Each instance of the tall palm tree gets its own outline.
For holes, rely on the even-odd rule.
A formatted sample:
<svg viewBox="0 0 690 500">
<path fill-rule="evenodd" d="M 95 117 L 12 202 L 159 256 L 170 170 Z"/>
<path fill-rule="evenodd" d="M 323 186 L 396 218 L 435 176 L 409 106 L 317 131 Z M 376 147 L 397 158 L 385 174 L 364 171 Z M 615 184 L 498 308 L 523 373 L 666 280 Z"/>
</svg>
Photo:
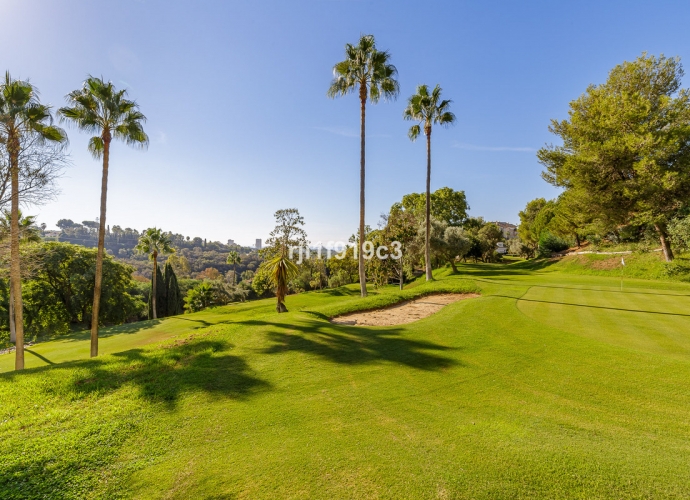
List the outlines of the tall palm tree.
<svg viewBox="0 0 690 500">
<path fill-rule="evenodd" d="M 233 284 L 236 284 L 236 265 L 240 263 L 241 263 L 241 259 L 240 254 L 236 251 L 230 251 L 227 258 L 227 264 L 229 264 L 233 266 Z"/>
<path fill-rule="evenodd" d="M 361 116 L 360 121 L 361 132 L 360 171 L 360 213 L 358 246 L 359 276 L 362 297 L 367 295 L 366 280 L 363 251 L 365 228 L 365 127 L 366 103 L 369 99 L 373 104 L 377 103 L 382 96 L 387 100 L 396 98 L 399 93 L 399 85 L 396 79 L 397 69 L 389 62 L 392 55 L 387 51 L 377 51 L 373 35 L 363 35 L 356 46 L 346 43 L 345 50 L 346 59 L 336 64 L 333 69 L 334 78 L 328 91 L 327 95 L 332 98 L 348 94 L 358 90 L 360 101 Z"/>
<path fill-rule="evenodd" d="M 112 82 L 106 82 L 101 78 L 89 76 L 84 83 L 82 88 L 67 95 L 68 106 L 59 110 L 61 119 L 68 121 L 86 132 L 95 134 L 89 141 L 88 148 L 93 157 L 102 160 L 102 177 L 99 228 L 91 332 L 91 357 L 98 355 L 98 330 L 106 218 L 107 187 L 109 163 L 110 145 L 113 138 L 118 139 L 132 146 L 143 148 L 148 147 L 148 137 L 143 129 L 143 124 L 146 120 L 135 101 L 127 99 L 126 90 L 116 90 Z"/>
<path fill-rule="evenodd" d="M 39 102 L 36 89 L 28 81 L 14 80 L 7 71 L 4 80 L 0 81 L 0 139 L 5 145 L 8 153 L 11 175 L 11 189 L 10 254 L 10 287 L 14 302 L 14 314 L 16 337 L 15 369 L 19 370 L 24 368 L 24 352 L 23 307 L 21 293 L 21 270 L 19 254 L 20 229 L 19 224 L 19 158 L 25 141 L 35 138 L 39 141 L 64 142 L 68 139 L 63 130 L 52 125 L 51 107 Z"/>
<path fill-rule="evenodd" d="M 153 318 L 157 319 L 156 305 L 157 269 L 157 259 L 159 254 L 167 254 L 175 252 L 172 247 L 170 238 L 158 228 L 148 228 L 140 237 L 138 243 L 135 248 L 135 251 L 141 254 L 148 254 L 153 261 L 152 298 L 152 306 Z"/>
<path fill-rule="evenodd" d="M 421 122 L 412 126 L 408 133 L 410 140 L 414 142 L 423 130 L 426 136 L 427 144 L 426 200 L 425 214 L 426 218 L 425 257 L 426 277 L 427 281 L 433 280 L 430 255 L 430 209 L 431 205 L 430 192 L 431 166 L 431 141 L 432 125 L 436 124 L 448 127 L 455 122 L 456 117 L 449 109 L 452 100 L 440 100 L 442 88 L 437 84 L 430 94 L 427 85 L 419 85 L 415 94 L 409 98 L 407 107 L 404 111 L 404 119 Z"/>
<path fill-rule="evenodd" d="M 285 298 L 288 293 L 288 284 L 298 273 L 298 268 L 287 256 L 287 251 L 283 247 L 283 251 L 265 263 L 267 269 L 272 283 L 275 287 L 275 291 L 277 300 L 276 311 L 280 313 L 288 311 L 285 305 Z"/>
<path fill-rule="evenodd" d="M 24 217 L 21 210 L 18 211 L 19 227 L 19 235 L 20 243 L 37 242 L 41 242 L 40 232 L 39 228 L 35 225 L 35 216 L 28 216 Z M 0 219 L 0 243 L 5 240 L 11 235 L 11 210 L 3 210 Z M 12 284 L 10 281 L 9 310 L 10 342 L 16 343 L 16 328 L 14 308 L 14 297 Z"/>
</svg>

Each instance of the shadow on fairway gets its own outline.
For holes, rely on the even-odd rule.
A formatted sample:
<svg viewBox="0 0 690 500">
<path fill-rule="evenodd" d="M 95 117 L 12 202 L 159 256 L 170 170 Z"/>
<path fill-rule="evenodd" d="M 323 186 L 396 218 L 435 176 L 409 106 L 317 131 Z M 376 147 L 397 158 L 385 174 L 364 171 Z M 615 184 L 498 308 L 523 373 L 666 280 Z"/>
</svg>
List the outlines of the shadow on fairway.
<svg viewBox="0 0 690 500">
<path fill-rule="evenodd" d="M 108 357 L 31 369 L 36 374 L 50 369 L 56 380 L 65 380 L 56 370 L 68 370 L 74 373 L 66 388 L 77 399 L 91 395 L 103 396 L 124 386 L 134 386 L 145 400 L 154 403 L 162 403 L 172 410 L 182 393 L 190 391 L 202 391 L 222 397 L 237 399 L 245 399 L 259 392 L 271 389 L 269 383 L 256 377 L 243 357 L 226 354 L 233 346 L 222 340 L 188 340 L 179 341 L 163 349 L 152 351 L 137 349 L 116 353 Z M 16 372 L 8 372 L 0 376 L 10 378 L 21 375 Z"/>
<path fill-rule="evenodd" d="M 579 290 L 587 291 L 611 293 L 620 293 L 638 295 L 671 296 L 674 297 L 690 297 L 690 294 L 684 293 L 667 293 L 652 291 L 647 292 L 643 291 L 621 289 L 614 289 L 615 285 L 601 285 L 609 287 L 608 289 L 600 288 L 591 288 L 584 286 L 572 285 L 574 286 L 563 286 L 553 285 L 535 284 L 531 282 L 523 281 L 513 282 L 509 280 L 493 279 L 476 279 L 476 281 L 492 284 L 536 288 L 548 288 L 570 290 L 581 291 Z"/>
<path fill-rule="evenodd" d="M 454 350 L 453 348 L 426 341 L 414 340 L 401 336 L 402 330 L 398 328 L 365 328 L 353 326 L 330 325 L 316 320 L 301 320 L 299 324 L 287 324 L 258 320 L 250 320 L 239 323 L 248 326 L 274 327 L 267 332 L 267 336 L 274 344 L 260 352 L 268 354 L 276 354 L 293 351 L 316 355 L 336 363 L 356 365 L 384 361 L 429 371 L 440 370 L 462 364 L 455 360 L 433 353 Z"/>
<path fill-rule="evenodd" d="M 665 312 L 661 311 L 654 311 L 630 309 L 582 304 L 552 301 L 531 299 L 518 298 L 515 300 L 522 302 L 527 302 L 551 304 L 568 306 L 588 308 L 608 310 L 635 313 L 639 313 L 685 317 L 690 317 L 690 314 Z M 515 299 L 515 297 L 500 295 L 494 295 L 494 297 L 512 298 Z"/>
</svg>

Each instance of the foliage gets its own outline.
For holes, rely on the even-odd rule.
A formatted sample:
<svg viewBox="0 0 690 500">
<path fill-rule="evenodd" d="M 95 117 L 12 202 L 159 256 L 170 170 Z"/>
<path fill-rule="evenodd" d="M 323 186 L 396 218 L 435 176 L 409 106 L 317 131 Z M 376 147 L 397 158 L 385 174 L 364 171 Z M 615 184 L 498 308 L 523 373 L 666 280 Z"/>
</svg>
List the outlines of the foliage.
<svg viewBox="0 0 690 500">
<path fill-rule="evenodd" d="M 614 227 L 630 223 L 651 225 L 657 229 L 667 260 L 671 260 L 673 255 L 666 241 L 666 225 L 678 211 L 687 206 L 690 194 L 690 92 L 680 88 L 683 71 L 679 59 L 643 55 L 634 60 L 615 67 L 604 84 L 590 86 L 580 98 L 570 103 L 569 120 L 552 121 L 549 130 L 562 139 L 563 145 L 542 148 L 538 153 L 539 160 L 546 168 L 543 177 L 551 184 L 564 188 L 581 201 L 591 215 L 600 219 L 605 226 Z"/>
<path fill-rule="evenodd" d="M 445 223 L 450 226 L 463 226 L 467 220 L 467 212 L 470 208 L 464 191 L 456 191 L 448 187 L 443 187 L 431 193 L 430 197 L 431 201 L 431 216 L 436 219 Z M 419 221 L 423 221 L 425 217 L 425 207 L 426 197 L 424 193 L 411 193 L 403 197 L 401 205 L 404 210 L 412 213 Z"/>
<path fill-rule="evenodd" d="M 674 219 L 669 223 L 668 228 L 669 235 L 674 245 L 681 251 L 690 251 L 690 216 L 683 217 Z"/>
<path fill-rule="evenodd" d="M 274 287 L 277 301 L 276 310 L 280 313 L 288 311 L 284 304 L 286 295 L 288 294 L 288 283 L 298 275 L 298 268 L 288 257 L 286 252 L 282 252 L 266 262 L 262 265 L 266 270 L 270 279 L 270 283 Z"/>
<path fill-rule="evenodd" d="M 308 244 L 307 235 L 303 228 L 304 224 L 304 219 L 295 207 L 290 209 L 283 209 L 276 211 L 274 215 L 276 226 L 270 234 L 265 243 L 267 246 L 260 251 L 262 257 L 269 259 L 284 252 L 288 252 L 291 247 L 297 247 L 306 248 Z"/>
<path fill-rule="evenodd" d="M 148 299 L 148 319 L 161 318 L 166 317 L 167 307 L 167 291 L 165 285 L 163 273 L 161 272 L 160 267 L 156 265 L 155 268 L 157 285 L 155 289 L 156 299 L 156 315 L 153 315 L 153 304 L 152 298 L 154 289 L 153 284 L 153 277 L 151 278 Z"/>
<path fill-rule="evenodd" d="M 258 268 L 252 279 L 252 288 L 258 297 L 265 297 L 271 290 L 271 279 L 270 274 L 267 268 L 263 265 Z"/>
<path fill-rule="evenodd" d="M 538 245 L 539 245 L 539 255 L 543 257 L 550 257 L 553 253 L 557 253 L 567 249 L 570 246 L 568 242 L 554 235 L 550 231 L 546 230 L 541 233 Z"/>
<path fill-rule="evenodd" d="M 204 281 L 189 291 L 184 299 L 185 305 L 185 310 L 188 312 L 196 312 L 207 308 L 213 305 L 214 293 L 213 286 L 209 283 Z"/>
</svg>

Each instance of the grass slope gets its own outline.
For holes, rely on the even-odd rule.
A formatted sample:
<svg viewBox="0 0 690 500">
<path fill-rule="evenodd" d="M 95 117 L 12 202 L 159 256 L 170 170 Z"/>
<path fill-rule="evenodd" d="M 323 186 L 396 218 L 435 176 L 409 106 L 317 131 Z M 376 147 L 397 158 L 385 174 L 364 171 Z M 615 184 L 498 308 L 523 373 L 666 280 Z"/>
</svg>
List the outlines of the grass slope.
<svg viewBox="0 0 690 500">
<path fill-rule="evenodd" d="M 690 371 L 690 285 L 627 279 L 622 293 L 617 278 L 538 272 L 509 265 L 465 265 L 458 277 L 438 272 L 439 282 L 406 290 L 405 294 L 481 288 L 483 297 L 451 304 L 430 318 L 399 327 L 374 328 L 330 324 L 324 317 L 400 299 L 400 293 L 388 288 L 375 297 L 360 300 L 348 289 L 288 297 L 289 314 L 274 314 L 271 302 L 246 304 L 193 315 L 185 328 L 181 318 L 161 321 L 140 333 L 113 335 L 125 350 L 93 360 L 67 362 L 0 376 L 0 498 L 676 498 L 684 497 L 690 489 L 690 395 L 686 389 Z M 42 353 L 56 362 L 60 347 L 51 352 L 47 342 Z"/>
</svg>

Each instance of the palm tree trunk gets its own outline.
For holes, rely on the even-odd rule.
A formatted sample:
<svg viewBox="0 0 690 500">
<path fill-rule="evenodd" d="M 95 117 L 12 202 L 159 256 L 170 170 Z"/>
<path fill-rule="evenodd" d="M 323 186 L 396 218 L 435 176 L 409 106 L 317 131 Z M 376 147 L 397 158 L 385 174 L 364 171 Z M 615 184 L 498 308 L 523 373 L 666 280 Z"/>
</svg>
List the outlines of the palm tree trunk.
<svg viewBox="0 0 690 500">
<path fill-rule="evenodd" d="M 236 264 L 233 264 L 233 285 L 235 285 L 237 284 L 236 275 Z"/>
<path fill-rule="evenodd" d="M 660 223 L 655 224 L 655 228 L 658 232 L 665 260 L 669 262 L 673 261 L 674 257 L 670 244 L 667 237 L 666 229 L 664 225 Z"/>
<path fill-rule="evenodd" d="M 359 247 L 358 258 L 361 295 L 363 297 L 367 296 L 365 265 L 363 252 L 365 225 L 365 113 L 365 109 L 367 94 L 367 88 L 365 84 L 360 83 L 361 117 L 361 147 L 360 170 L 360 210 L 359 233 L 359 239 L 358 243 Z"/>
<path fill-rule="evenodd" d="M 10 158 L 11 180 L 11 214 L 10 231 L 11 235 L 10 252 L 10 274 L 11 292 L 13 299 L 16 342 L 15 347 L 15 370 L 24 370 L 24 342 L 23 319 L 23 308 L 21 286 L 21 276 L 19 246 L 19 194 L 18 175 L 19 167 L 18 163 L 19 147 L 19 141 L 15 138 L 8 138 L 8 150 Z"/>
<path fill-rule="evenodd" d="M 430 254 L 430 207 L 431 203 L 430 198 L 430 188 L 431 166 L 431 142 L 430 144 L 431 131 L 428 127 L 426 131 L 427 145 L 427 161 L 426 184 L 426 205 L 425 210 L 426 218 L 425 253 L 426 275 L 426 280 L 429 281 L 433 280 L 432 268 Z"/>
<path fill-rule="evenodd" d="M 16 343 L 16 330 L 14 312 L 14 294 L 12 284 L 10 280 L 9 306 L 9 315 L 10 337 L 10 343 Z"/>
<path fill-rule="evenodd" d="M 109 153 L 110 137 L 109 134 L 104 139 L 103 164 L 101 195 L 98 241 L 95 277 L 94 295 L 92 311 L 91 332 L 91 339 L 90 354 L 92 358 L 98 356 L 98 337 L 99 311 L 101 294 L 102 274 L 106 217 L 107 188 L 109 161 Z"/>
<path fill-rule="evenodd" d="M 156 302 L 156 297 L 157 291 L 156 293 L 157 281 L 157 254 L 154 250 L 153 255 L 153 260 L 154 264 L 153 268 L 152 291 L 152 315 L 153 319 L 157 319 Z"/>
</svg>

